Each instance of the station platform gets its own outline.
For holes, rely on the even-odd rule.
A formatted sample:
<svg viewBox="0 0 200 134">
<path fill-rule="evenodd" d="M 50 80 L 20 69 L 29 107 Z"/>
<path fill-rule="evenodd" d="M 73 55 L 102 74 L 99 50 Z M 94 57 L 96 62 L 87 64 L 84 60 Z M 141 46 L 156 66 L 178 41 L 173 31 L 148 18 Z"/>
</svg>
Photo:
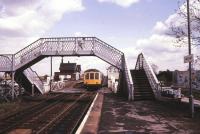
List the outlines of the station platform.
<svg viewBox="0 0 200 134">
<path fill-rule="evenodd" d="M 200 107 L 200 101 L 199 100 L 195 100 L 194 98 L 194 106 L 199 107 Z M 185 97 L 184 97 L 180 100 L 185 103 L 189 103 L 189 98 Z"/>
<path fill-rule="evenodd" d="M 86 91 L 85 89 L 81 89 L 71 88 L 65 88 L 61 90 L 55 90 L 52 92 L 56 92 L 67 93 L 82 93 Z"/>
<path fill-rule="evenodd" d="M 191 119 L 189 116 L 189 107 L 188 103 L 177 102 L 171 101 L 168 102 L 164 101 L 128 101 L 121 97 L 115 95 L 109 89 L 105 88 L 100 90 L 96 99 L 89 113 L 81 127 L 78 133 L 85 134 L 96 134 L 94 133 L 104 134 L 113 133 L 132 134 L 159 133 L 157 134 L 164 133 L 176 133 L 180 134 L 187 133 L 200 133 L 200 109 L 197 107 L 195 107 L 195 118 Z"/>
</svg>

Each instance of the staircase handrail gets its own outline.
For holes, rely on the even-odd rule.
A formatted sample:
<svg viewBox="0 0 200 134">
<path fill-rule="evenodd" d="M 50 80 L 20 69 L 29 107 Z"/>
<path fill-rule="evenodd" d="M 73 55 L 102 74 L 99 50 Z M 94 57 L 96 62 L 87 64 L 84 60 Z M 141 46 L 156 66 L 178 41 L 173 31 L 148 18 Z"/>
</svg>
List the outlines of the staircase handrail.
<svg viewBox="0 0 200 134">
<path fill-rule="evenodd" d="M 134 90 L 134 85 L 130 71 L 130 69 L 127 63 L 127 61 L 124 55 L 123 56 L 124 61 L 123 65 L 124 63 L 124 68 L 125 76 L 127 84 L 128 87 L 127 87 L 129 91 L 129 100 L 134 100 L 134 94 L 133 96 Z"/>
<path fill-rule="evenodd" d="M 157 96 L 161 95 L 160 94 L 161 88 L 160 83 L 157 78 L 154 72 L 152 67 L 146 59 L 143 53 L 142 53 L 138 55 L 138 57 L 135 68 L 137 70 L 145 69 L 144 70 L 146 74 L 152 89 L 153 89 L 154 93 L 156 93 Z"/>
<path fill-rule="evenodd" d="M 39 77 L 38 73 L 31 68 L 29 69 L 33 71 L 31 72 L 34 72 L 38 79 L 38 82 L 39 80 L 42 84 L 43 83 L 42 79 Z"/>
<path fill-rule="evenodd" d="M 40 42 L 38 45 L 38 41 L 39 42 L 43 39 L 41 38 L 38 39 L 27 46 L 22 49 L 18 51 L 14 54 L 16 59 L 17 57 L 22 55 L 19 55 L 23 52 L 27 52 L 26 53 L 30 50 L 35 49 L 35 48 L 40 46 Z"/>
<path fill-rule="evenodd" d="M 94 40 L 100 43 L 101 44 L 103 44 L 107 46 L 111 49 L 115 50 L 116 51 L 122 55 L 125 54 L 123 52 L 118 49 L 117 49 L 105 42 L 98 38 L 94 37 Z"/>
<path fill-rule="evenodd" d="M 25 76 L 29 79 L 29 81 L 33 84 L 39 89 L 41 93 L 44 93 L 43 87 L 44 89 L 43 83 L 35 71 L 34 71 L 30 68 L 26 69 L 24 72 Z"/>
</svg>

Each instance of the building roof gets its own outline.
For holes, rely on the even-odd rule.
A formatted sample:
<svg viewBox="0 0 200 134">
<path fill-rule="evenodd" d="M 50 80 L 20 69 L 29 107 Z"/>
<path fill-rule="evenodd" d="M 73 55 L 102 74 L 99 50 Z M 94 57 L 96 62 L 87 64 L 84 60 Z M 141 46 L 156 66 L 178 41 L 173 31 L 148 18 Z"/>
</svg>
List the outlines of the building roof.
<svg viewBox="0 0 200 134">
<path fill-rule="evenodd" d="M 59 68 L 61 72 L 64 71 L 75 71 L 76 69 L 76 63 L 61 63 L 60 66 L 60 68 Z"/>
</svg>

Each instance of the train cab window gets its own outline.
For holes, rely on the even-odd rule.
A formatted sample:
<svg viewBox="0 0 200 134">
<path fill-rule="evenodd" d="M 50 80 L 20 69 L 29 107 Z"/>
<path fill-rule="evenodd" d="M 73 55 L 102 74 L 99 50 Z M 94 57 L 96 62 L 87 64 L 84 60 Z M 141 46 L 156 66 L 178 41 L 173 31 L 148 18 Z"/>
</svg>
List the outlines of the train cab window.
<svg viewBox="0 0 200 134">
<path fill-rule="evenodd" d="M 85 78 L 85 79 L 89 79 L 89 73 L 86 73 Z"/>
<path fill-rule="evenodd" d="M 94 73 L 90 73 L 90 79 L 94 79 Z"/>
<path fill-rule="evenodd" d="M 99 77 L 99 73 L 95 73 L 95 79 L 97 79 L 98 81 Z"/>
</svg>

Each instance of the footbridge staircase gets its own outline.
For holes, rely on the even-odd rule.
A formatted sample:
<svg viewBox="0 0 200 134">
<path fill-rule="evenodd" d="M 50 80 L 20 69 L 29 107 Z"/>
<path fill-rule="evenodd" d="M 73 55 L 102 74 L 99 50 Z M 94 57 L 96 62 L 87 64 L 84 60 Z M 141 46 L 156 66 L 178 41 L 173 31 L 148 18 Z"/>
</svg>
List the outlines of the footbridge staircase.
<svg viewBox="0 0 200 134">
<path fill-rule="evenodd" d="M 152 67 L 147 60 L 143 53 L 141 53 L 140 55 L 139 53 L 137 60 L 136 65 L 134 70 L 131 70 L 131 74 L 133 79 L 134 91 L 134 100 L 151 100 L 158 99 L 160 96 L 161 88 L 160 83 L 157 78 L 152 68 Z"/>
<path fill-rule="evenodd" d="M 129 100 L 133 100 L 133 83 L 131 75 L 125 57 L 124 53 L 115 48 L 101 40 L 95 37 L 62 37 L 58 38 L 41 38 L 31 44 L 23 49 L 16 53 L 11 55 L 1 54 L 0 57 L 0 72 L 9 72 L 13 74 L 13 78 L 19 85 L 23 86 L 26 90 L 30 90 L 33 85 L 39 93 L 43 94 L 45 93 L 42 82 L 39 78 L 36 72 L 33 71 L 30 67 L 46 57 L 59 56 L 95 56 L 112 65 L 116 67 L 120 70 L 120 74 L 119 89 L 119 93 L 125 95 Z"/>
</svg>

